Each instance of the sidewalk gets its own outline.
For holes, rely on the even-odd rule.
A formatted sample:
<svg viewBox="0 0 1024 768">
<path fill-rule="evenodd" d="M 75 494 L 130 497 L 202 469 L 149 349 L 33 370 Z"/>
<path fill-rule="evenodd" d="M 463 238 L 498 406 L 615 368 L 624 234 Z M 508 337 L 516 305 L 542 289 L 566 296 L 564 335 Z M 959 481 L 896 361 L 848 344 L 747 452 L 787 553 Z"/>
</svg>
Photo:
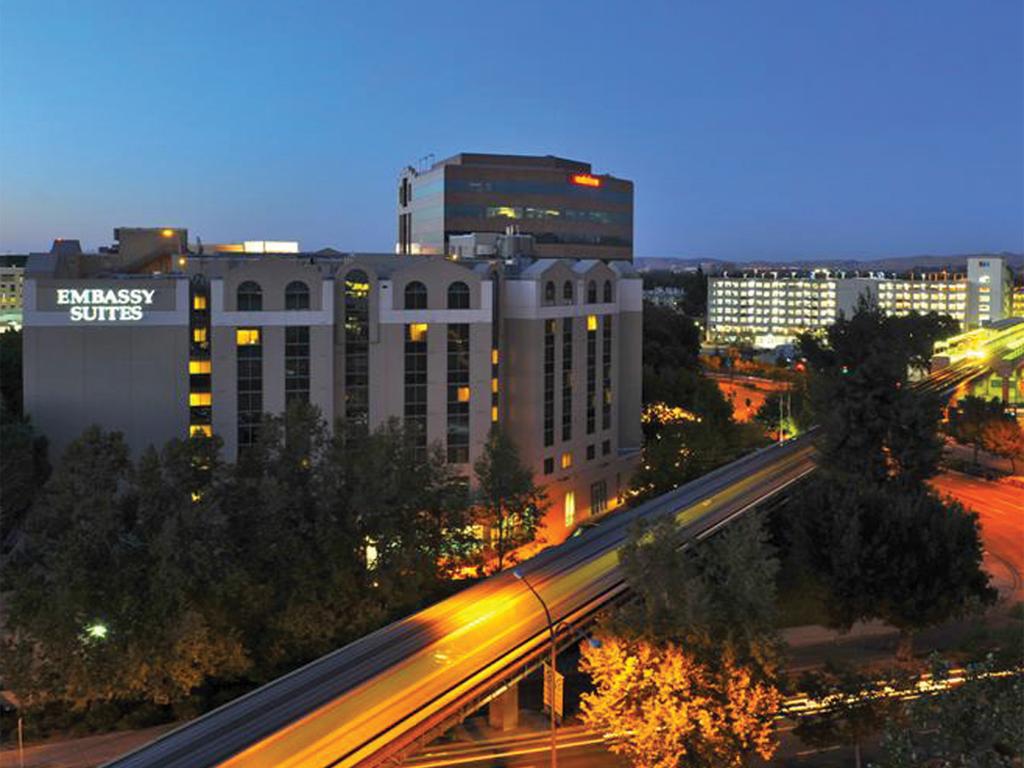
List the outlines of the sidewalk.
<svg viewBox="0 0 1024 768">
<path fill-rule="evenodd" d="M 175 727 L 175 723 L 138 730 L 114 732 L 79 738 L 55 737 L 60 740 L 32 744 L 24 748 L 24 768 L 94 768 L 149 742 Z M 5 768 L 20 768 L 17 747 L 0 750 L 0 767 Z"/>
</svg>

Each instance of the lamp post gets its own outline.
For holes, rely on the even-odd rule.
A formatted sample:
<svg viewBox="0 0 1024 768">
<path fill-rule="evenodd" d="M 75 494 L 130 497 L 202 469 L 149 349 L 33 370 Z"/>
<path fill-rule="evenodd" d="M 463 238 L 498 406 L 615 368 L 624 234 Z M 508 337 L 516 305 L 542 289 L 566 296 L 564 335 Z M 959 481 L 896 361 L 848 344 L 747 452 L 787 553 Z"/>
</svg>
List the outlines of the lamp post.
<svg viewBox="0 0 1024 768">
<path fill-rule="evenodd" d="M 556 667 L 557 652 L 556 645 L 556 629 L 553 623 L 547 604 L 526 578 L 521 569 L 517 568 L 512 571 L 515 578 L 523 582 L 540 603 L 543 608 L 549 629 L 551 642 L 550 662 L 551 670 L 550 713 L 551 759 L 551 768 L 557 768 L 557 743 L 555 702 L 556 676 L 557 672 Z"/>
</svg>

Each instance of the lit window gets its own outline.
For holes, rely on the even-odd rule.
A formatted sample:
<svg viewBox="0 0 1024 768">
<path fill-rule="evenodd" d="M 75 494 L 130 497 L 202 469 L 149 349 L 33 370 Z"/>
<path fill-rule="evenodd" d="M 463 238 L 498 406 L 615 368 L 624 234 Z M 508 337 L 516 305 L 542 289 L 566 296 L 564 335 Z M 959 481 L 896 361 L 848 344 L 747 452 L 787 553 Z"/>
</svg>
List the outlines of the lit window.
<svg viewBox="0 0 1024 768">
<path fill-rule="evenodd" d="M 189 363 L 189 374 L 207 374 L 211 373 L 211 360 L 191 360 Z"/>
<path fill-rule="evenodd" d="M 470 387 L 466 386 L 462 386 L 457 388 L 457 398 L 458 402 L 463 403 L 469 402 L 470 396 Z"/>
<path fill-rule="evenodd" d="M 573 463 L 573 457 L 571 452 L 566 452 L 561 455 L 560 464 L 562 469 L 568 469 L 572 467 Z"/>
<path fill-rule="evenodd" d="M 193 341 L 196 343 L 205 343 L 207 340 L 207 328 L 195 328 L 193 331 Z"/>
<path fill-rule="evenodd" d="M 574 491 L 569 491 L 565 493 L 564 506 L 565 527 L 568 528 L 574 524 L 575 508 L 575 498 Z"/>
<path fill-rule="evenodd" d="M 492 349 L 491 356 L 491 362 L 493 365 L 497 365 L 499 361 L 499 349 Z"/>
<path fill-rule="evenodd" d="M 236 346 L 245 346 L 258 345 L 260 342 L 260 329 L 246 329 L 240 328 L 236 330 Z"/>
<path fill-rule="evenodd" d="M 492 393 L 497 393 L 498 391 L 498 379 L 496 378 L 492 378 L 491 383 L 491 389 Z"/>
<path fill-rule="evenodd" d="M 498 406 L 492 406 L 491 411 L 491 420 L 496 423 L 498 420 Z"/>
<path fill-rule="evenodd" d="M 209 425 L 191 425 L 189 431 L 190 437 L 201 435 L 208 437 L 212 437 L 212 427 Z"/>
<path fill-rule="evenodd" d="M 414 323 L 408 325 L 408 329 L 409 341 L 414 342 L 425 342 L 428 329 L 428 323 Z"/>
<path fill-rule="evenodd" d="M 212 396 L 210 392 L 200 393 L 192 392 L 189 397 L 189 406 L 210 406 L 212 403 Z"/>
<path fill-rule="evenodd" d="M 596 315 L 588 315 L 587 320 L 587 331 L 596 331 L 598 323 Z"/>
<path fill-rule="evenodd" d="M 207 307 L 207 299 L 205 295 L 196 294 L 193 299 L 193 310 L 205 310 Z"/>
</svg>

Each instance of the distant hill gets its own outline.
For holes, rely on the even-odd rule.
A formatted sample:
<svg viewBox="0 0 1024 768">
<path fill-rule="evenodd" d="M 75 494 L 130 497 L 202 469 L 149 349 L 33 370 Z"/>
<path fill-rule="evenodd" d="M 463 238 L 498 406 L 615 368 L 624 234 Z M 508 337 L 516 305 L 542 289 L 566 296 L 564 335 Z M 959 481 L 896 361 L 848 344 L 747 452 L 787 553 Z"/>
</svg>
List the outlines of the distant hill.
<svg viewBox="0 0 1024 768">
<path fill-rule="evenodd" d="M 1013 253 L 1006 252 L 995 254 L 970 254 L 939 256 L 924 255 L 867 260 L 835 259 L 802 259 L 790 261 L 729 261 L 717 259 L 683 258 L 635 258 L 637 270 L 670 270 L 681 271 L 695 269 L 700 266 L 706 271 L 763 269 L 772 271 L 799 270 L 822 267 L 850 272 L 867 271 L 905 272 L 913 270 L 965 270 L 968 257 L 979 256 L 1000 256 L 1006 259 L 1009 266 L 1018 273 L 1024 270 L 1024 253 Z"/>
</svg>

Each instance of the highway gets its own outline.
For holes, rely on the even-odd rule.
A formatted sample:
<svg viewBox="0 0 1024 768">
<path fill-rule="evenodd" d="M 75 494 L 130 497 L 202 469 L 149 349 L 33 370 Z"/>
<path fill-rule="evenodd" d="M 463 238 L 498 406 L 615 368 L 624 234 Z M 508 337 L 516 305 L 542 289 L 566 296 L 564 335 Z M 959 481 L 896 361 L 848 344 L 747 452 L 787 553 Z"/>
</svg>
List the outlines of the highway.
<svg viewBox="0 0 1024 768">
<path fill-rule="evenodd" d="M 524 673 L 545 651 L 549 638 L 543 610 L 521 582 L 506 571 L 373 633 L 178 728 L 146 746 L 109 764 L 121 768 L 189 768 L 219 764 L 229 766 L 370 766 L 393 760 L 472 712 Z M 523 564 L 522 571 L 547 602 L 555 622 L 577 623 L 592 616 L 627 589 L 618 565 L 618 552 L 637 520 L 653 521 L 672 514 L 681 526 L 683 541 L 704 536 L 814 470 L 812 432 L 792 441 L 755 452 L 652 501 L 618 513 L 563 544 L 548 549 Z M 938 373 L 924 385 L 946 393 L 982 372 L 980 360 L 964 358 Z"/>
</svg>

